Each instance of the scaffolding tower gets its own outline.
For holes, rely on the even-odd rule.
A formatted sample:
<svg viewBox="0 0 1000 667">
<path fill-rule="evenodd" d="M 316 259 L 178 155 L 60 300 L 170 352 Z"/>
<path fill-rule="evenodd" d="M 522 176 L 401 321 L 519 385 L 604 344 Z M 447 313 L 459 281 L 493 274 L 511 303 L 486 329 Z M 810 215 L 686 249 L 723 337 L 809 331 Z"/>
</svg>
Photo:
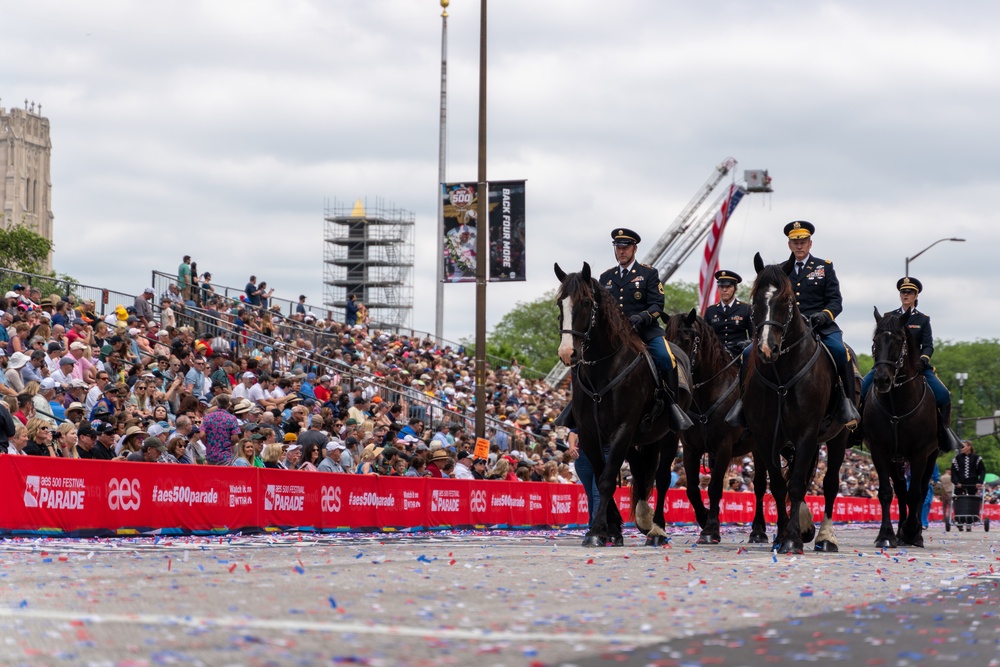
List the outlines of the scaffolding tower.
<svg viewBox="0 0 1000 667">
<path fill-rule="evenodd" d="M 368 308 L 371 323 L 383 328 L 402 329 L 411 327 L 413 306 L 413 281 L 415 217 L 414 213 L 386 205 L 379 197 L 371 207 L 360 199 L 352 206 L 335 202 L 326 206 L 324 218 L 324 306 L 344 310 L 349 295 L 353 295 Z"/>
</svg>

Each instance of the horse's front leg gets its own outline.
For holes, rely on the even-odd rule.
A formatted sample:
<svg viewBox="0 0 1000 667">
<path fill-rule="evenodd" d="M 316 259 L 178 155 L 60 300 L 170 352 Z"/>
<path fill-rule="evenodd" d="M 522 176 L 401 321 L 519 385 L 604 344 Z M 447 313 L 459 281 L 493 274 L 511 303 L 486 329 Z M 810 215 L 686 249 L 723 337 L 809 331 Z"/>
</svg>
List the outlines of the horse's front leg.
<svg viewBox="0 0 1000 667">
<path fill-rule="evenodd" d="M 838 552 L 839 548 L 835 534 L 833 522 L 836 502 L 840 487 L 840 470 L 844 461 L 849 433 L 845 428 L 836 436 L 826 443 L 827 451 L 827 468 L 823 481 L 823 491 L 825 504 L 823 521 L 816 536 L 815 551 Z"/>
<path fill-rule="evenodd" d="M 669 432 L 660 443 L 660 455 L 656 473 L 656 505 L 653 516 L 653 525 L 647 535 L 646 546 L 658 547 L 668 543 L 668 538 L 665 531 L 665 500 L 670 484 L 673 462 L 676 456 L 678 440 L 677 433 Z"/>
<path fill-rule="evenodd" d="M 763 457 L 755 448 L 754 455 L 754 475 L 753 479 L 755 500 L 755 511 L 751 531 L 748 542 L 755 544 L 766 544 L 768 540 L 766 532 L 766 521 L 764 513 L 764 497 L 767 490 L 767 467 Z"/>
<path fill-rule="evenodd" d="M 717 544 L 721 542 L 720 519 L 720 503 L 723 493 L 724 480 L 732 458 L 732 438 L 727 438 L 715 454 L 715 460 L 711 472 L 711 477 L 708 490 L 709 502 L 707 521 L 697 543 L 710 544 Z"/>
<path fill-rule="evenodd" d="M 585 538 L 583 546 L 592 547 L 605 546 L 609 539 L 610 531 L 621 535 L 621 516 L 615 503 L 614 495 L 617 487 L 617 478 L 631 440 L 631 433 L 626 431 L 623 425 L 610 434 L 610 453 L 607 461 L 602 460 L 594 466 L 600 498 L 600 502 L 592 525 Z M 610 526 L 610 523 L 617 523 L 617 526 Z"/>
<path fill-rule="evenodd" d="M 793 444 L 795 453 L 789 473 L 788 486 L 788 498 L 790 502 L 790 512 L 787 524 L 787 529 L 777 552 L 784 554 L 804 554 L 803 528 L 812 526 L 812 519 L 807 507 L 803 513 L 805 493 L 817 444 L 814 439 L 816 434 L 811 433 Z"/>
<path fill-rule="evenodd" d="M 700 464 L 704 454 L 703 443 L 694 441 L 686 435 L 684 440 L 683 463 L 687 479 L 686 494 L 694 512 L 697 523 L 702 528 L 706 527 L 707 512 L 704 505 L 700 489 Z"/>
<path fill-rule="evenodd" d="M 875 546 L 879 548 L 895 548 L 900 544 L 895 534 L 891 518 L 891 502 L 894 494 L 891 468 L 890 455 L 882 450 L 882 443 L 876 439 L 868 438 L 869 446 L 872 451 L 872 458 L 879 481 L 878 495 L 881 511 L 881 518 L 880 529 L 875 541 Z"/>
</svg>

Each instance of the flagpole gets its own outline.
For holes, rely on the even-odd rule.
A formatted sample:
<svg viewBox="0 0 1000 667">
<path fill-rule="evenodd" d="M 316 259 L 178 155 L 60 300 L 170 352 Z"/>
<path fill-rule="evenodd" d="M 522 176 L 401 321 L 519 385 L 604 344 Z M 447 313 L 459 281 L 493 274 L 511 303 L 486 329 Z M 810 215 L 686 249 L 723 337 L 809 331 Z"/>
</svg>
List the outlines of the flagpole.
<svg viewBox="0 0 1000 667">
<path fill-rule="evenodd" d="M 480 18 L 478 144 L 477 226 L 476 283 L 475 364 L 475 433 L 477 438 L 485 438 L 486 383 L 487 379 L 486 356 L 486 310 L 488 249 L 487 236 L 489 228 L 488 219 L 488 194 L 486 161 L 487 135 L 486 126 L 487 74 L 487 0 L 481 0 Z"/>
<path fill-rule="evenodd" d="M 437 257 L 436 282 L 435 336 L 439 343 L 443 337 L 444 315 L 444 260 L 443 256 L 444 240 L 444 218 L 442 184 L 446 182 L 446 127 L 447 105 L 447 10 L 450 0 L 440 0 L 442 10 L 441 76 L 439 142 L 439 174 L 437 192 L 437 248 L 433 256 Z"/>
</svg>

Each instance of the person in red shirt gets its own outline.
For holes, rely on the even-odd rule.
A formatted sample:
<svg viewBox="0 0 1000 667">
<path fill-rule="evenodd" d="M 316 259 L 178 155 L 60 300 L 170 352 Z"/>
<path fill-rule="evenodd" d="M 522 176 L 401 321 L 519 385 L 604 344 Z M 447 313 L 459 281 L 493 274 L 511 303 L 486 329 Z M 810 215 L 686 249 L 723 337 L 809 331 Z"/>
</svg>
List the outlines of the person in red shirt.
<svg viewBox="0 0 1000 667">
<path fill-rule="evenodd" d="M 324 375 L 319 378 L 318 384 L 312 389 L 317 399 L 321 405 L 330 400 L 331 394 L 330 386 L 331 384 L 331 377 L 328 375 Z"/>
</svg>

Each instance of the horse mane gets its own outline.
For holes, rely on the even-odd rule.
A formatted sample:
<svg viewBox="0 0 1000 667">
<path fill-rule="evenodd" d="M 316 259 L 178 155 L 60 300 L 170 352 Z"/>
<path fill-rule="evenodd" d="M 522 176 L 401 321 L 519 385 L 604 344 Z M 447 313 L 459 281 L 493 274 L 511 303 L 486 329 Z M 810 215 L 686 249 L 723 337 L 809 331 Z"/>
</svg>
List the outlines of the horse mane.
<svg viewBox="0 0 1000 667">
<path fill-rule="evenodd" d="M 781 265 L 773 264 L 762 268 L 758 273 L 751 289 L 751 301 L 755 298 L 760 290 L 767 286 L 775 286 L 779 288 L 778 298 L 789 298 L 793 299 L 794 295 L 791 283 Z"/>
<path fill-rule="evenodd" d="M 920 348 L 910 340 L 908 332 L 904 322 L 904 317 L 895 312 L 889 312 L 884 314 L 881 320 L 876 324 L 872 340 L 876 340 L 879 333 L 901 334 L 904 338 L 907 344 L 907 359 L 912 362 L 915 363 L 920 353 Z"/>
<path fill-rule="evenodd" d="M 603 331 L 607 335 L 609 343 L 612 347 L 619 348 L 623 347 L 638 354 L 646 349 L 642 339 L 637 335 L 620 310 L 607 295 L 604 289 L 595 278 L 591 278 L 589 282 L 585 281 L 580 273 L 568 274 L 557 295 L 557 301 L 565 297 L 570 297 L 575 304 L 584 299 L 594 299 L 598 305 L 598 318 L 604 324 Z"/>
<path fill-rule="evenodd" d="M 694 322 L 694 326 L 701 340 L 701 348 L 705 356 L 708 367 L 712 369 L 716 369 L 721 368 L 729 362 L 723 347 L 721 341 L 709 324 L 703 317 L 697 316 Z"/>
<path fill-rule="evenodd" d="M 701 341 L 700 350 L 704 357 L 704 362 L 709 369 L 718 369 L 724 366 L 729 362 L 720 340 L 706 320 L 700 316 L 696 316 L 692 327 Z M 668 318 L 665 328 L 667 340 L 674 338 L 686 317 L 682 312 Z M 696 360 L 692 359 L 692 364 Z"/>
</svg>

